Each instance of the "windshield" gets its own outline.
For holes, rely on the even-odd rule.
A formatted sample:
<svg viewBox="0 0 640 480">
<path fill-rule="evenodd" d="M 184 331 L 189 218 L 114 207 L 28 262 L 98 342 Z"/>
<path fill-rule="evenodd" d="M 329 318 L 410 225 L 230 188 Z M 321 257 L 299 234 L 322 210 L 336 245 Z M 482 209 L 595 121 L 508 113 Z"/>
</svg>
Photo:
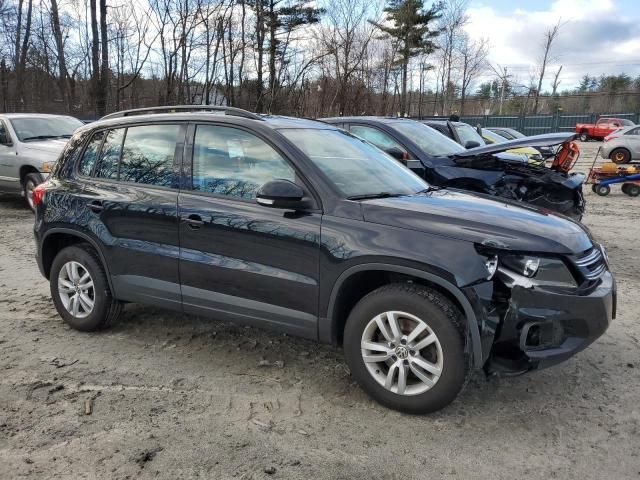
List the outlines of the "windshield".
<svg viewBox="0 0 640 480">
<path fill-rule="evenodd" d="M 70 138 L 74 131 L 84 124 L 73 117 L 61 116 L 59 117 L 29 117 L 15 118 L 10 120 L 14 130 L 19 140 L 23 142 L 27 141 L 48 139 L 55 138 Z"/>
<path fill-rule="evenodd" d="M 453 125 L 460 140 L 461 145 L 464 146 L 470 141 L 477 142 L 479 146 L 485 145 L 483 138 L 479 135 L 475 129 L 467 124 L 462 123 L 458 124 L 453 124 Z"/>
<path fill-rule="evenodd" d="M 428 184 L 391 157 L 369 143 L 341 130 L 300 128 L 302 129 L 281 129 L 280 132 L 290 141 L 303 151 L 341 192 L 345 197 L 349 197 L 384 194 L 389 195 L 411 195 L 428 188 Z"/>
<path fill-rule="evenodd" d="M 457 153 L 464 150 L 463 147 L 434 129 L 422 123 L 410 121 L 398 121 L 392 123 L 394 129 L 407 137 L 415 143 L 421 150 L 430 155 L 437 156 L 445 156 Z"/>
</svg>

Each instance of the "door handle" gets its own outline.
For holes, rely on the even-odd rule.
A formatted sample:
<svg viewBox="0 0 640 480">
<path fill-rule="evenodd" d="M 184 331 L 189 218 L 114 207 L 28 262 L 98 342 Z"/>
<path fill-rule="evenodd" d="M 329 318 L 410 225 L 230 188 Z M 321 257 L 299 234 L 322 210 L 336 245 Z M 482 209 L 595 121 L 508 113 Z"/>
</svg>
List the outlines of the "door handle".
<svg viewBox="0 0 640 480">
<path fill-rule="evenodd" d="M 101 201 L 93 200 L 95 201 L 88 202 L 87 204 L 90 210 L 91 210 L 95 213 L 99 213 L 104 210 L 104 206 Z"/>
<path fill-rule="evenodd" d="M 204 222 L 200 216 L 196 214 L 192 214 L 187 217 L 183 217 L 182 220 L 192 229 L 199 229 L 204 223 Z"/>
</svg>

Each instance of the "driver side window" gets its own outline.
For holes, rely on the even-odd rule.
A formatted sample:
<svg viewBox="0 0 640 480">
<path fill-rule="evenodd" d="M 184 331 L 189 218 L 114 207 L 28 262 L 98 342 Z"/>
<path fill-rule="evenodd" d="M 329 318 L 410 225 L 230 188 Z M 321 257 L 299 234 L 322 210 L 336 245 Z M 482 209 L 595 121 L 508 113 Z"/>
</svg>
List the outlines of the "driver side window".
<svg viewBox="0 0 640 480">
<path fill-rule="evenodd" d="M 295 181 L 295 172 L 283 157 L 272 147 L 257 136 L 236 128 L 212 125 L 198 125 L 196 129 L 193 154 L 192 190 L 250 200 L 256 198 L 256 192 L 263 184 L 276 179 Z"/>
</svg>

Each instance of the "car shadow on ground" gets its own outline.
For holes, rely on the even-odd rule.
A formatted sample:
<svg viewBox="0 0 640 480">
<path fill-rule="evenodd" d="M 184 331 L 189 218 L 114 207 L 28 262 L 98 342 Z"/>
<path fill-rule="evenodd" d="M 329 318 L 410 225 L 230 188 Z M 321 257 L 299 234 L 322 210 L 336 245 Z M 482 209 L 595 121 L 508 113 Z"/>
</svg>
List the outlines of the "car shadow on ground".
<svg viewBox="0 0 640 480">
<path fill-rule="evenodd" d="M 399 418 L 411 418 L 411 416 L 391 411 L 371 400 L 353 381 L 340 348 L 257 328 L 172 312 L 151 307 L 131 304 L 127 306 L 120 320 L 108 331 L 101 333 L 106 337 L 112 336 L 171 350 L 178 367 L 186 371 L 215 371 L 220 375 L 236 375 L 258 381 L 262 378 L 278 381 L 278 392 L 296 388 L 296 382 L 286 379 L 304 379 L 305 395 L 324 398 L 337 409 L 347 406 L 363 408 L 367 416 L 388 415 Z M 471 422 L 488 416 L 494 418 L 496 431 L 507 422 L 510 428 L 528 430 L 529 422 L 547 423 L 552 430 L 558 418 L 539 414 L 548 409 L 566 409 L 572 412 L 606 394 L 601 378 L 602 374 L 594 362 L 579 354 L 578 358 L 552 368 L 516 377 L 488 377 L 481 371 L 474 372 L 459 398 L 450 406 L 438 412 L 423 417 L 426 425 L 434 420 Z M 591 357 L 608 355 L 607 350 L 615 347 L 604 342 L 590 346 Z M 275 388 L 274 384 L 266 381 L 266 388 Z"/>
</svg>

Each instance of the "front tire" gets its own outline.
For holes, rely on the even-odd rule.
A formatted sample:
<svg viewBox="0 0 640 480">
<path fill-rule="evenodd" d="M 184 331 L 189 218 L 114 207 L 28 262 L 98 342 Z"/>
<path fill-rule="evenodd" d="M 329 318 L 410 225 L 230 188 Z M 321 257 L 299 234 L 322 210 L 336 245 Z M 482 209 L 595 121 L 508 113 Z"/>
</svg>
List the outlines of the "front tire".
<svg viewBox="0 0 640 480">
<path fill-rule="evenodd" d="M 361 299 L 349 315 L 344 334 L 344 349 L 347 362 L 355 379 L 365 391 L 381 404 L 393 409 L 412 414 L 423 414 L 442 409 L 453 401 L 462 389 L 469 374 L 469 363 L 464 347 L 463 317 L 459 311 L 445 296 L 430 288 L 408 283 L 398 283 L 381 287 Z"/>
<path fill-rule="evenodd" d="M 55 307 L 63 320 L 73 328 L 82 331 L 93 331 L 105 328 L 111 324 L 121 314 L 122 304 L 112 297 L 105 271 L 95 251 L 87 244 L 67 247 L 60 251 L 53 261 L 50 273 L 50 288 Z"/>
<path fill-rule="evenodd" d="M 31 173 L 26 175 L 23 184 L 23 195 L 28 206 L 32 211 L 35 211 L 35 206 L 33 202 L 33 191 L 37 185 L 39 185 L 43 180 L 40 174 L 36 173 Z"/>
</svg>

